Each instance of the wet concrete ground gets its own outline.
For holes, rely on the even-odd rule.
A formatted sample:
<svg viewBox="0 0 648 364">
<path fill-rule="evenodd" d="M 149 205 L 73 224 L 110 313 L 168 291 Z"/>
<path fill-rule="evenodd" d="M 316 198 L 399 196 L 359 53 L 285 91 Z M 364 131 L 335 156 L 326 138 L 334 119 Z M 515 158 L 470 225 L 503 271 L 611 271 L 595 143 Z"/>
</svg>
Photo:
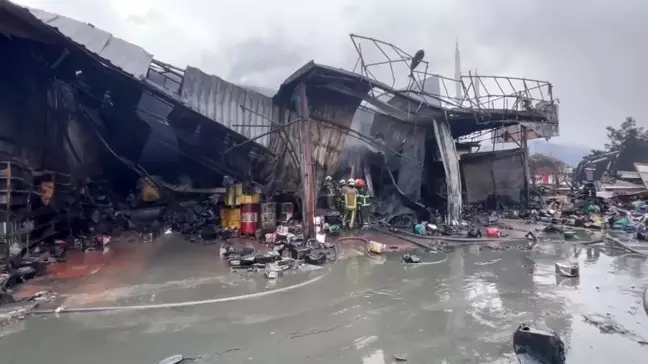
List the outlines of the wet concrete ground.
<svg viewBox="0 0 648 364">
<path fill-rule="evenodd" d="M 566 341 L 568 363 L 644 363 L 648 348 L 640 343 L 648 338 L 648 319 L 641 307 L 641 293 L 647 282 L 645 258 L 563 243 L 542 243 L 529 253 L 517 250 L 497 251 L 469 246 L 450 253 L 422 255 L 427 264 L 403 265 L 399 252 L 375 259 L 354 253 L 321 271 L 327 274 L 319 281 L 297 289 L 260 298 L 181 308 L 28 317 L 0 339 L 0 363 L 155 363 L 168 356 L 179 353 L 189 357 L 201 356 L 197 363 L 253 362 L 266 363 L 314 362 L 331 363 L 392 363 L 394 354 L 407 354 L 410 363 L 513 363 L 511 336 L 521 321 L 553 329 Z M 558 279 L 554 273 L 554 262 L 575 258 L 581 263 L 581 278 Z M 257 282 L 255 287 L 231 288 L 233 293 L 246 293 L 268 288 L 264 279 L 248 278 Z M 320 271 L 280 279 L 276 285 L 305 281 Z M 204 297 L 221 293 L 215 284 L 212 290 L 190 288 L 189 292 Z M 152 285 L 164 272 L 148 276 Z"/>
</svg>

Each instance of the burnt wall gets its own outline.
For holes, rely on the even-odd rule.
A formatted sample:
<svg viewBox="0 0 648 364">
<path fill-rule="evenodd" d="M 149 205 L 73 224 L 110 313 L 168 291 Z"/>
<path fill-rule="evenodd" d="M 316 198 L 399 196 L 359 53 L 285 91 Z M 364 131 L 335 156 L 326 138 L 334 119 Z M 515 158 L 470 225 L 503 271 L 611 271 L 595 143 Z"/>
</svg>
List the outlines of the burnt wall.
<svg viewBox="0 0 648 364">
<path fill-rule="evenodd" d="M 76 102 L 68 84 L 57 77 L 57 70 L 47 66 L 47 61 L 56 51 L 36 42 L 0 36 L 0 53 L 13 55 L 9 57 L 0 57 L 0 158 L 20 161 L 35 169 L 51 170 L 64 173 L 83 174 L 95 164 L 96 146 L 77 117 Z"/>
<path fill-rule="evenodd" d="M 479 203 L 484 202 L 492 195 L 497 195 L 504 198 L 501 202 L 520 203 L 521 193 L 525 186 L 523 156 L 523 150 L 519 149 L 490 152 L 467 154 L 462 155 L 460 163 L 465 185 L 465 191 L 468 203 Z"/>
<path fill-rule="evenodd" d="M 4 37 L 0 37 L 0 48 L 3 54 L 12 54 L 12 57 L 0 57 L 0 158 L 18 160 L 40 168 L 44 165 L 44 157 L 47 152 L 51 151 L 53 142 L 44 139 L 41 135 L 45 133 L 47 129 L 46 123 L 47 115 L 47 85 L 46 80 L 39 71 L 29 72 L 29 67 L 32 63 L 27 57 L 23 49 L 11 45 Z"/>
</svg>

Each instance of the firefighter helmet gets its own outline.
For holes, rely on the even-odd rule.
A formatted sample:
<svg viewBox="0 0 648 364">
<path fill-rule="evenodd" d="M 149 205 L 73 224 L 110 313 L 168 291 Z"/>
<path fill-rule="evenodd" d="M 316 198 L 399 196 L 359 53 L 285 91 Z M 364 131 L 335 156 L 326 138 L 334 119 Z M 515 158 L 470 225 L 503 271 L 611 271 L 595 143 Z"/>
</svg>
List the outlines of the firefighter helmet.
<svg viewBox="0 0 648 364">
<path fill-rule="evenodd" d="M 341 181 L 340 179 L 340 183 L 339 181 L 340 186 L 345 186 L 346 184 L 346 180 L 342 179 Z"/>
<path fill-rule="evenodd" d="M 366 184 L 364 180 L 362 179 L 358 179 L 355 181 L 355 185 L 360 188 L 361 188 L 361 189 L 366 187 Z"/>
<path fill-rule="evenodd" d="M 330 176 L 326 176 L 325 179 L 326 182 L 330 182 L 332 179 L 332 177 Z"/>
<path fill-rule="evenodd" d="M 348 180 L 348 185 L 351 186 L 355 186 L 355 180 L 352 178 Z"/>
</svg>

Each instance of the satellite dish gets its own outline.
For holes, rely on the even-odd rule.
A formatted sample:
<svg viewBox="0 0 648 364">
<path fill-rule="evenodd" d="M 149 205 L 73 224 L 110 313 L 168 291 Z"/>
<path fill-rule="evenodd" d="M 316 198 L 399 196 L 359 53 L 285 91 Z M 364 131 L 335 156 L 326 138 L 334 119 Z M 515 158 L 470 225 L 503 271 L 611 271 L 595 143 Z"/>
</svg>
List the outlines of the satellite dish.
<svg viewBox="0 0 648 364">
<path fill-rule="evenodd" d="M 423 59 L 425 54 L 424 50 L 421 49 L 417 51 L 411 61 L 410 66 L 410 70 L 412 71 L 420 64 Z"/>
</svg>

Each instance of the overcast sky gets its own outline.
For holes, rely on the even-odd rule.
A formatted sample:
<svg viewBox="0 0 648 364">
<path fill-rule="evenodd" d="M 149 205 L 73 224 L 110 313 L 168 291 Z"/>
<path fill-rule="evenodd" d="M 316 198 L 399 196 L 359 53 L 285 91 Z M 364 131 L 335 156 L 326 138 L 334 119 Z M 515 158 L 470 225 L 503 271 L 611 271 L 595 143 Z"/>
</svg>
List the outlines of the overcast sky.
<svg viewBox="0 0 648 364">
<path fill-rule="evenodd" d="M 275 88 L 291 73 L 309 60 L 349 69 L 353 68 L 355 52 L 347 34 L 354 33 L 376 37 L 396 44 L 411 53 L 422 47 L 432 70 L 453 77 L 454 40 L 459 38 L 463 71 L 478 68 L 480 74 L 517 76 L 550 81 L 554 84 L 554 96 L 560 99 L 561 142 L 596 147 L 605 142 L 605 125 L 619 125 L 626 116 L 635 116 L 641 126 L 648 126 L 648 77 L 639 64 L 648 65 L 648 46 L 645 40 L 648 33 L 648 0 L 522 0 L 408 0 L 404 1 L 384 0 L 234 0 L 17 0 L 18 3 L 58 13 L 87 22 L 145 48 L 159 60 L 182 66 L 189 64 L 237 83 Z"/>
</svg>

